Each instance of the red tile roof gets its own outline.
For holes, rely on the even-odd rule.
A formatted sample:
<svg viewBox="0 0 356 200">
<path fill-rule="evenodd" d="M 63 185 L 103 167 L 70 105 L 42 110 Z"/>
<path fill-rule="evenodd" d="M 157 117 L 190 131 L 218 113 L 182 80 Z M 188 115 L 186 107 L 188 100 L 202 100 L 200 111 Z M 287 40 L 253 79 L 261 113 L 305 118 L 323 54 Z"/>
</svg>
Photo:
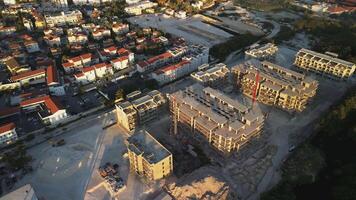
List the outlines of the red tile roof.
<svg viewBox="0 0 356 200">
<path fill-rule="evenodd" d="M 58 82 L 57 71 L 56 67 L 52 66 L 49 66 L 47 69 L 46 76 L 47 74 L 47 85 L 51 84 L 52 83 L 56 83 Z"/>
<path fill-rule="evenodd" d="M 159 74 L 164 73 L 169 71 L 173 71 L 186 65 L 187 64 L 191 63 L 190 62 L 186 60 L 182 60 L 182 61 L 176 64 L 164 67 L 156 71 L 155 73 Z"/>
<path fill-rule="evenodd" d="M 20 108 L 18 107 L 8 107 L 10 108 L 5 108 L 0 110 L 0 118 L 6 117 L 9 116 L 16 114 L 20 112 Z"/>
<path fill-rule="evenodd" d="M 56 99 L 47 95 L 46 96 L 38 97 L 26 100 L 21 102 L 20 105 L 21 107 L 25 107 L 38 104 L 44 103 L 50 113 L 53 114 L 57 112 L 58 110 L 62 109 L 60 105 Z"/>
<path fill-rule="evenodd" d="M 85 75 L 83 72 L 79 72 L 73 75 L 77 78 L 81 77 Z"/>
<path fill-rule="evenodd" d="M 27 78 L 35 76 L 43 75 L 45 74 L 45 70 L 43 69 L 36 69 L 38 70 L 29 71 L 21 73 L 17 75 L 10 77 L 11 81 L 17 81 Z"/>
<path fill-rule="evenodd" d="M 147 60 L 148 63 L 151 64 L 159 60 L 161 60 L 169 58 L 173 56 L 170 52 L 165 52 L 165 53 L 155 56 Z"/>
<path fill-rule="evenodd" d="M 90 53 L 86 53 L 88 54 L 84 54 L 80 55 L 81 59 L 87 59 L 92 57 L 92 54 Z"/>
<path fill-rule="evenodd" d="M 115 51 L 118 49 L 114 46 L 110 46 L 112 47 L 105 48 L 104 51 L 109 51 L 110 52 Z"/>
<path fill-rule="evenodd" d="M 15 129 L 16 127 L 15 123 L 11 122 L 12 123 L 8 123 L 0 126 L 0 133 L 2 133 Z"/>
<path fill-rule="evenodd" d="M 150 64 L 145 61 L 140 61 L 139 63 L 138 61 L 138 65 L 142 68 L 145 68 L 146 67 Z"/>
<path fill-rule="evenodd" d="M 72 67 L 75 65 L 73 63 L 67 62 L 68 63 L 63 63 L 62 66 L 66 68 Z"/>
<path fill-rule="evenodd" d="M 122 54 L 129 54 L 130 52 L 130 51 L 124 48 L 121 48 L 117 50 L 117 53 L 121 55 Z"/>
<path fill-rule="evenodd" d="M 128 60 L 128 56 L 123 56 L 112 60 L 111 62 L 116 63 L 121 62 L 125 60 Z"/>
<path fill-rule="evenodd" d="M 106 67 L 106 63 L 98 63 L 100 64 L 96 64 L 91 67 L 93 67 L 97 69 L 98 68 Z"/>
<path fill-rule="evenodd" d="M 89 66 L 91 67 L 86 67 L 82 69 L 83 74 L 84 73 L 89 72 L 95 70 L 94 66 Z"/>
<path fill-rule="evenodd" d="M 78 57 L 74 57 L 67 60 L 69 61 L 76 62 L 81 61 L 81 57 L 80 56 L 76 56 Z"/>
</svg>

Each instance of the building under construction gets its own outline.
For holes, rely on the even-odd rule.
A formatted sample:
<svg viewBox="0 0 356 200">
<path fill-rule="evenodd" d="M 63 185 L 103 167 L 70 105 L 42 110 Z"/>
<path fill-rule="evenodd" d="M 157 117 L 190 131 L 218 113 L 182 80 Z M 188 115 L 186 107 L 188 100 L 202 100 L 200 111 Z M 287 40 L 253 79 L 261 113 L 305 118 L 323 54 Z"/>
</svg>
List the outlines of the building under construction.
<svg viewBox="0 0 356 200">
<path fill-rule="evenodd" d="M 130 101 L 126 101 L 116 104 L 116 108 L 118 123 L 124 128 L 129 131 L 133 131 L 137 127 L 144 124 L 157 118 L 158 114 L 162 109 L 166 102 L 166 100 L 163 94 L 156 90 L 153 90 L 145 95 L 138 97 L 136 95 L 136 99 Z"/>
<path fill-rule="evenodd" d="M 253 58 L 263 60 L 268 60 L 273 59 L 278 50 L 278 48 L 275 44 L 271 43 L 266 43 L 268 44 L 260 45 L 254 45 L 249 48 L 251 49 L 246 50 L 245 52 L 245 56 L 248 60 L 249 59 Z"/>
<path fill-rule="evenodd" d="M 236 66 L 232 68 L 232 72 L 234 75 L 238 88 L 247 96 L 253 99 L 268 105 L 275 105 L 289 111 L 303 111 L 309 101 L 316 93 L 318 86 L 318 82 L 310 77 L 304 75 L 291 70 L 266 61 L 260 62 L 252 60 Z"/>
<path fill-rule="evenodd" d="M 220 63 L 213 66 L 208 65 L 210 64 L 204 64 L 202 69 L 201 67 L 200 67 L 199 71 L 191 74 L 191 77 L 196 81 L 200 83 L 205 86 L 208 86 L 214 88 L 224 88 L 228 84 L 230 71 L 225 64 L 221 63 Z"/>
<path fill-rule="evenodd" d="M 327 76 L 331 78 L 335 78 L 345 80 L 350 78 L 354 74 L 356 67 L 354 63 L 343 60 L 337 58 L 337 56 L 331 53 L 325 54 L 318 53 L 307 49 L 302 49 L 297 53 L 294 64 L 299 68 L 304 70 L 311 71 L 320 75 Z"/>
<path fill-rule="evenodd" d="M 259 135 L 262 130 L 264 122 L 264 117 L 258 107 L 250 108 L 236 100 L 235 100 L 216 90 L 209 87 L 204 87 L 199 84 L 195 84 L 188 87 L 184 90 L 177 91 L 169 96 L 171 117 L 172 121 L 172 130 L 173 134 L 188 134 L 200 140 L 206 141 L 210 143 L 210 145 L 220 152 L 227 154 L 238 150 L 248 142 L 253 137 Z"/>
<path fill-rule="evenodd" d="M 127 140 L 127 145 L 130 167 L 131 170 L 136 172 L 139 175 L 151 181 L 160 179 L 169 176 L 173 171 L 173 157 L 171 153 L 151 135 L 146 131 L 141 130 L 131 136 Z"/>
</svg>

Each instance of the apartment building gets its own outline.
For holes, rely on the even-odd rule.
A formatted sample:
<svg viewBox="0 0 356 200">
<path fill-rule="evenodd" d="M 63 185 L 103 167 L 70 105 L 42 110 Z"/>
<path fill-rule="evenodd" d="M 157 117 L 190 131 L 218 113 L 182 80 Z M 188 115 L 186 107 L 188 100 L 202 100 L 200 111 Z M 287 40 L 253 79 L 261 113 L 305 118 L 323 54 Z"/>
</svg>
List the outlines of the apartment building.
<svg viewBox="0 0 356 200">
<path fill-rule="evenodd" d="M 16 126 L 13 122 L 5 124 L 0 125 L 0 145 L 6 144 L 10 144 L 12 142 L 16 141 L 18 137 L 16 131 Z"/>
<path fill-rule="evenodd" d="M 265 104 L 277 106 L 288 111 L 296 111 L 300 112 L 304 110 L 311 98 L 315 96 L 318 86 L 318 82 L 312 78 L 288 69 L 266 61 L 260 62 L 254 62 L 250 61 L 236 66 L 232 68 L 232 72 L 234 75 L 238 88 L 247 96 L 251 98 L 255 95 L 257 100 Z"/>
<path fill-rule="evenodd" d="M 70 45 L 75 44 L 84 44 L 88 42 L 88 37 L 86 33 L 83 29 L 79 27 L 74 27 L 76 28 L 71 28 L 67 30 L 67 38 L 68 42 Z"/>
<path fill-rule="evenodd" d="M 113 74 L 113 67 L 109 64 L 103 63 L 99 63 L 89 67 L 85 67 L 81 69 L 81 71 L 75 74 L 74 75 L 75 81 L 82 84 L 88 84 L 95 81 L 96 80 L 102 78 L 106 75 L 111 74 Z"/>
<path fill-rule="evenodd" d="M 221 63 L 211 66 L 210 67 L 208 63 L 207 65 L 197 72 L 191 74 L 191 77 L 196 81 L 201 84 L 205 86 L 208 86 L 214 88 L 221 88 L 225 87 L 228 83 L 229 82 L 228 78 L 230 73 L 230 71 L 225 64 Z"/>
<path fill-rule="evenodd" d="M 166 177 L 170 175 L 173 171 L 173 157 L 171 153 L 150 134 L 146 131 L 140 131 L 130 136 L 127 140 L 127 145 L 129 161 L 130 165 L 130 169 L 147 180 L 152 181 L 158 180 Z"/>
<path fill-rule="evenodd" d="M 46 72 L 46 70 L 44 69 L 38 69 L 36 70 L 28 71 L 20 73 L 11 77 L 10 80 L 12 82 L 19 82 L 21 85 L 26 84 L 38 83 L 45 82 Z"/>
<path fill-rule="evenodd" d="M 259 135 L 263 128 L 264 120 L 264 116 L 257 106 L 250 108 L 236 100 L 231 98 L 215 89 L 209 87 L 205 87 L 199 84 L 195 84 L 183 90 L 177 91 L 169 96 L 171 119 L 172 117 L 172 132 L 175 134 L 186 134 L 199 140 L 208 142 L 214 149 L 223 154 L 227 155 L 235 151 L 237 151 L 243 146 L 252 138 Z"/>
<path fill-rule="evenodd" d="M 146 0 L 145 1 L 141 1 L 130 5 L 126 7 L 125 8 L 126 13 L 130 14 L 131 15 L 141 15 L 143 10 L 155 7 L 158 5 L 156 2 L 153 2 Z"/>
<path fill-rule="evenodd" d="M 80 70 L 84 67 L 82 66 L 89 66 L 94 63 L 96 62 L 96 61 L 91 53 L 85 53 L 87 54 L 82 54 L 82 55 L 70 58 L 68 58 L 66 62 L 62 64 L 64 70 L 68 75 L 68 73 L 72 73 L 76 71 Z"/>
<path fill-rule="evenodd" d="M 82 18 L 82 13 L 78 10 L 74 10 L 72 11 L 65 11 L 58 13 L 49 14 L 44 16 L 46 23 L 48 27 L 61 26 L 63 26 L 67 24 L 73 25 L 77 25 L 81 23 L 83 16 Z"/>
<path fill-rule="evenodd" d="M 144 95 L 138 95 L 141 97 L 136 97 L 134 100 L 126 101 L 116 104 L 116 109 L 117 113 L 118 123 L 128 131 L 133 131 L 137 127 L 141 125 L 145 124 L 157 118 L 159 114 L 166 102 L 166 100 L 163 94 L 156 90 L 154 90 Z"/>
<path fill-rule="evenodd" d="M 159 69 L 152 73 L 151 74 L 152 78 L 159 82 L 158 83 L 162 85 L 163 84 L 168 83 L 184 76 L 188 75 L 194 71 L 198 69 L 199 66 L 203 64 L 208 62 L 208 58 L 209 58 L 208 52 L 205 47 L 201 46 L 191 46 L 185 53 L 183 58 L 178 62 L 164 67 Z M 173 51 L 172 51 L 175 58 L 182 56 L 180 55 L 175 55 Z M 178 51 L 179 53 L 182 51 Z"/>
<path fill-rule="evenodd" d="M 356 68 L 356 64 L 343 60 L 342 60 L 331 54 L 323 54 L 306 49 L 300 49 L 296 56 L 295 60 L 294 65 L 301 69 L 308 71 L 311 71 L 317 74 L 329 77 L 338 79 L 345 80 L 349 79 L 354 73 Z"/>
<path fill-rule="evenodd" d="M 117 35 L 125 34 L 129 32 L 129 24 L 120 23 L 114 22 L 112 25 L 112 31 Z"/>
<path fill-rule="evenodd" d="M 1 58 L 1 63 L 6 66 L 7 70 L 12 74 L 10 75 L 14 75 L 26 72 L 31 70 L 30 67 L 21 66 L 15 57 L 9 56 L 2 59 Z"/>
<path fill-rule="evenodd" d="M 4 26 L 0 25 L 0 36 L 6 36 L 14 34 L 16 31 L 16 27 L 14 26 Z"/>
<path fill-rule="evenodd" d="M 34 189 L 30 184 L 25 184 L 27 185 L 22 186 L 11 192 L 1 197 L 0 200 L 36 200 L 40 199 L 36 196 L 36 193 Z"/>
<path fill-rule="evenodd" d="M 68 115 L 65 108 L 62 107 L 58 101 L 58 100 L 53 97 L 51 97 L 47 95 L 48 96 L 43 96 L 25 100 L 20 103 L 20 106 L 25 113 L 28 113 L 37 112 L 43 123 L 49 125 L 57 124 L 64 120 L 64 119 L 68 117 Z"/>
<path fill-rule="evenodd" d="M 247 59 L 253 58 L 262 60 L 269 59 L 273 58 L 277 51 L 278 51 L 278 47 L 275 44 L 271 43 L 266 43 L 268 44 L 253 46 L 249 49 L 245 51 L 245 54 Z"/>
</svg>

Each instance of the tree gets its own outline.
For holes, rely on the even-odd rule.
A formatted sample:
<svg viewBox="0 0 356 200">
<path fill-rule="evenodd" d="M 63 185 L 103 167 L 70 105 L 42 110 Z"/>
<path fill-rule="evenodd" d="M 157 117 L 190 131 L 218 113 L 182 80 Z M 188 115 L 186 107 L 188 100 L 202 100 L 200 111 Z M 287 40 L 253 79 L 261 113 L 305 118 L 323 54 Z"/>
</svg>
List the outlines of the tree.
<svg viewBox="0 0 356 200">
<path fill-rule="evenodd" d="M 115 102 L 122 101 L 124 98 L 124 90 L 120 88 L 116 91 L 115 96 Z"/>
</svg>

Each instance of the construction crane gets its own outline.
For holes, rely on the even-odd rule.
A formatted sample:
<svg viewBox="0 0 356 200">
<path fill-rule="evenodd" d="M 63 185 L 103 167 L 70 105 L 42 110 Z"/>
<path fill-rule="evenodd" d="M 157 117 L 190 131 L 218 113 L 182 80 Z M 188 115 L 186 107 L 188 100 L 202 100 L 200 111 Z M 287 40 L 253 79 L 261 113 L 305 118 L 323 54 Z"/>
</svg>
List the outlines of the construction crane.
<svg viewBox="0 0 356 200">
<path fill-rule="evenodd" d="M 256 78 L 255 80 L 256 84 L 254 86 L 253 93 L 252 104 L 252 108 L 254 107 L 256 99 L 257 93 L 259 82 L 260 77 L 259 72 L 258 70 L 256 74 Z"/>
</svg>

